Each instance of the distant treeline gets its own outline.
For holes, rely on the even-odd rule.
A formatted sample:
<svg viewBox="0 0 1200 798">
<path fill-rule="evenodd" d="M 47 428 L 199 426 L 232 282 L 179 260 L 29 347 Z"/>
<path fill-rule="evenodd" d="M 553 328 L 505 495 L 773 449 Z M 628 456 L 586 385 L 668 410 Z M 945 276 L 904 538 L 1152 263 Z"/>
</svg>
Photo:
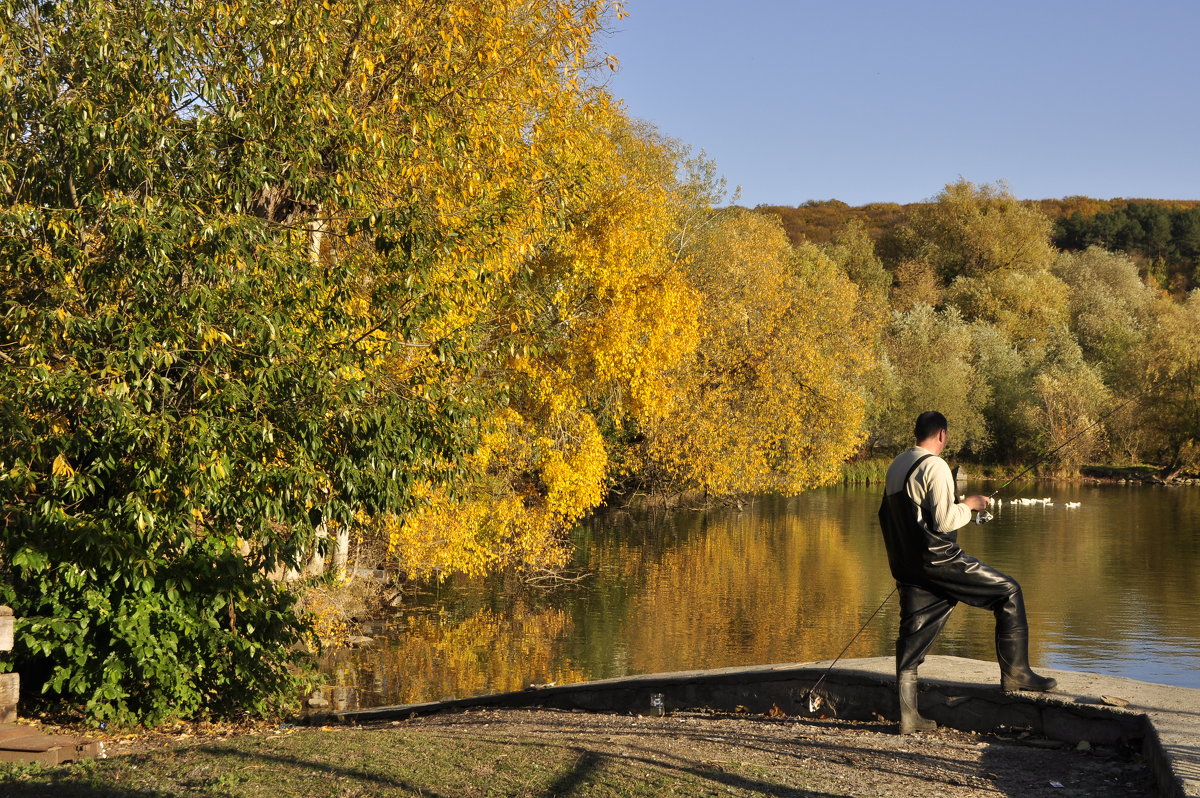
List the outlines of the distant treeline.
<svg viewBox="0 0 1200 798">
<path fill-rule="evenodd" d="M 1053 221 L 1053 244 L 1061 250 L 1080 251 L 1094 245 L 1130 255 L 1144 273 L 1173 293 L 1180 294 L 1200 284 L 1200 200 L 1120 199 L 1103 200 L 1080 196 L 1059 199 L 1025 200 L 1020 204 L 1038 210 Z M 794 245 L 804 241 L 820 244 L 830 242 L 844 225 L 852 220 L 859 220 L 884 253 L 888 250 L 890 233 L 902 222 L 913 208 L 926 203 L 872 203 L 854 207 L 838 200 L 813 200 L 796 207 L 768 205 L 757 205 L 756 211 L 777 215 Z"/>
</svg>

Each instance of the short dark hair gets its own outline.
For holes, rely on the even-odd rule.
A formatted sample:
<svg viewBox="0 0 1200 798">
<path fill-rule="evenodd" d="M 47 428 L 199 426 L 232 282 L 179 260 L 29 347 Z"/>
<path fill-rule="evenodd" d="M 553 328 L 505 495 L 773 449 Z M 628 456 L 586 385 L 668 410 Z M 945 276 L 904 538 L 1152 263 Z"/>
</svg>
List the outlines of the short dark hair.
<svg viewBox="0 0 1200 798">
<path fill-rule="evenodd" d="M 948 423 L 946 417 L 938 411 L 925 411 L 917 417 L 914 427 L 914 434 L 918 443 L 936 435 L 939 431 L 948 430 Z"/>
</svg>

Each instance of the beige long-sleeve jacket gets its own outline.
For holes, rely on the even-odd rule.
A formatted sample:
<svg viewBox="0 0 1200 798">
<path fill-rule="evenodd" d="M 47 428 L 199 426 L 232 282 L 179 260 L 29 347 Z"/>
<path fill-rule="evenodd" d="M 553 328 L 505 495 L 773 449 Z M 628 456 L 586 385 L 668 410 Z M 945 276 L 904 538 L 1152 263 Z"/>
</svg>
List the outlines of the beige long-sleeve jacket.
<svg viewBox="0 0 1200 798">
<path fill-rule="evenodd" d="M 971 521 L 971 509 L 966 505 L 955 501 L 955 483 L 951 470 L 943 459 L 935 455 L 927 459 L 918 466 L 908 484 L 909 495 L 918 506 L 918 520 L 934 532 L 949 533 L 964 526 Z M 885 490 L 888 495 L 905 490 L 904 478 L 912 464 L 922 456 L 932 453 L 922 447 L 914 446 L 897 456 L 887 470 Z"/>
</svg>

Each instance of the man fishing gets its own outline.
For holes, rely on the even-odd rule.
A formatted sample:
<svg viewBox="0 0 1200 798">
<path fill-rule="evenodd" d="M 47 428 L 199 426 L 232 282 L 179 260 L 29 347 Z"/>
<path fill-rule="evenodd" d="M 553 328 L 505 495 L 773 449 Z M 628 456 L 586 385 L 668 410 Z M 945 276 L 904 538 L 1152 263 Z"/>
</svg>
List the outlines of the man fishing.
<svg viewBox="0 0 1200 798">
<path fill-rule="evenodd" d="M 919 414 L 913 431 L 918 444 L 897 456 L 887 471 L 885 492 L 879 515 L 892 573 L 898 584 L 900 599 L 900 628 L 895 649 L 902 735 L 935 729 L 937 723 L 920 715 L 917 706 L 917 670 L 957 602 L 992 610 L 996 619 L 995 643 L 1003 690 L 1050 691 L 1056 686 L 1056 680 L 1033 673 L 1028 664 L 1028 626 L 1020 585 L 1010 577 L 964 553 L 957 543 L 957 530 L 971 521 L 971 511 L 984 511 L 991 499 L 977 494 L 956 503 L 952 472 L 940 455 L 948 441 L 948 423 L 944 415 L 934 410 Z"/>
</svg>

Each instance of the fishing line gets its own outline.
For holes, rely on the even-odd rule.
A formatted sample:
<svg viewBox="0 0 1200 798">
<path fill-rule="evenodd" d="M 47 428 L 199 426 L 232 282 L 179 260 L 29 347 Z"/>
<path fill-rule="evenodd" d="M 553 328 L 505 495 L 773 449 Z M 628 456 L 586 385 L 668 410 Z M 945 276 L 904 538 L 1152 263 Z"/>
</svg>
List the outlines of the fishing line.
<svg viewBox="0 0 1200 798">
<path fill-rule="evenodd" d="M 866 621 L 861 625 L 854 635 L 842 650 L 805 694 L 804 699 L 807 703 L 810 714 L 820 708 L 822 701 L 820 696 L 814 694 L 816 690 L 832 670 L 835 665 L 849 649 L 864 630 L 895 594 L 899 588 L 897 584 Z"/>
<path fill-rule="evenodd" d="M 1096 420 L 1051 451 L 1033 464 L 1010 479 L 986 497 L 990 499 L 1022 476 L 1032 471 L 1047 461 L 1055 454 L 1093 428 L 1099 425 L 1145 393 L 1149 387 L 1140 392 L 1129 397 L 1119 405 L 1101 416 Z"/>
</svg>

